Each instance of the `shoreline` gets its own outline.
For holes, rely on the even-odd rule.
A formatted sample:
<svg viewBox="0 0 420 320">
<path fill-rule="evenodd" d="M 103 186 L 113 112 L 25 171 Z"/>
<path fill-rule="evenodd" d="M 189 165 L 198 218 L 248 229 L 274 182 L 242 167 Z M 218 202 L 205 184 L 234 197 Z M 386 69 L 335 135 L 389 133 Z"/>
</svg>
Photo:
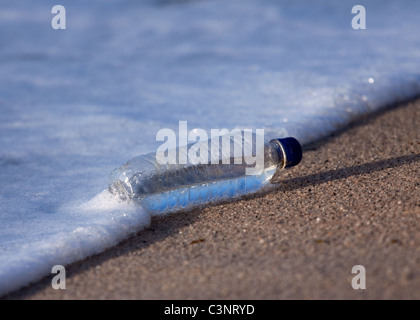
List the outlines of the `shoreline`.
<svg viewBox="0 0 420 320">
<path fill-rule="evenodd" d="M 266 193 L 253 195 L 241 200 L 153 219 L 151 226 L 105 252 L 75 263 L 66 268 L 67 276 L 66 290 L 52 290 L 50 277 L 3 297 L 7 299 L 420 299 L 420 201 L 418 197 L 420 189 L 420 99 L 360 119 L 327 138 L 305 146 L 302 163 L 296 167 L 278 172 L 273 179 L 278 186 Z M 356 265 L 363 265 L 366 269 L 367 290 L 354 290 L 351 285 L 352 269 Z"/>
</svg>

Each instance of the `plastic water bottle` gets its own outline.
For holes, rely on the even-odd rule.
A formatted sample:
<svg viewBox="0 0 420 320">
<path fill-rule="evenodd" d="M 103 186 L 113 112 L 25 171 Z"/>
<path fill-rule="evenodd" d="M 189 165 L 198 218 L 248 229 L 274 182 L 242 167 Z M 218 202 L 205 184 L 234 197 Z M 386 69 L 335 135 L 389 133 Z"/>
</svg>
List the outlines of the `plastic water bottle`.
<svg viewBox="0 0 420 320">
<path fill-rule="evenodd" d="M 158 161 L 157 153 L 151 153 L 139 156 L 132 159 L 112 172 L 109 185 L 109 191 L 124 200 L 137 201 L 147 210 L 155 215 L 182 210 L 248 194 L 258 191 L 269 183 L 276 170 L 290 167 L 300 163 L 302 156 L 302 149 L 298 141 L 294 138 L 263 140 L 262 146 L 258 146 L 257 135 L 253 133 L 247 136 L 241 132 L 240 137 L 233 135 L 219 137 L 195 143 L 196 150 L 203 146 L 208 152 L 207 163 L 188 164 L 163 164 Z M 263 166 L 258 174 L 247 174 L 251 155 L 242 152 L 239 158 L 235 150 L 252 150 L 253 155 L 259 151 L 264 153 Z M 176 160 L 186 156 L 191 145 L 175 148 Z M 210 153 L 217 151 L 215 155 Z"/>
</svg>

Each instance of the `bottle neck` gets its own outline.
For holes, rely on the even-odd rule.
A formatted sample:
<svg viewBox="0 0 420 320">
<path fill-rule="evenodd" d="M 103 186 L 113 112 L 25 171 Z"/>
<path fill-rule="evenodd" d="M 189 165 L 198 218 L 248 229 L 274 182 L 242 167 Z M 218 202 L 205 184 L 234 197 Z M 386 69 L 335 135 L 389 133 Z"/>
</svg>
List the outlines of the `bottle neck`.
<svg viewBox="0 0 420 320">
<path fill-rule="evenodd" d="M 282 145 L 278 140 L 279 139 L 274 139 L 270 141 L 270 143 L 273 147 L 277 154 L 278 158 L 278 165 L 280 168 L 281 169 L 285 168 L 287 163 L 287 158 L 286 153 Z"/>
</svg>

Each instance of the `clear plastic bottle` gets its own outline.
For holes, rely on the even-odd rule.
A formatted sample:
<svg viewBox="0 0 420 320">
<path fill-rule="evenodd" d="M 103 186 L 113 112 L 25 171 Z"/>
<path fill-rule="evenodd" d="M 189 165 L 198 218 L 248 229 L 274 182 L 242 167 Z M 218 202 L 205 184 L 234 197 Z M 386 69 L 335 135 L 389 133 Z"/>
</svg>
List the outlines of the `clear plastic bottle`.
<svg viewBox="0 0 420 320">
<path fill-rule="evenodd" d="M 138 201 L 145 209 L 157 214 L 167 213 L 202 205 L 255 192 L 267 185 L 278 168 L 282 169 L 296 165 L 301 162 L 302 152 L 300 144 L 295 138 L 290 138 L 267 140 L 258 140 L 257 134 L 247 135 L 241 132 L 240 136 L 236 135 L 222 136 L 194 144 L 196 149 L 208 150 L 208 155 L 206 163 L 188 164 L 163 164 L 158 161 L 157 153 L 151 153 L 139 156 L 132 159 L 112 172 L 109 185 L 109 191 L 124 200 Z M 246 174 L 249 167 L 258 152 L 263 152 L 263 167 L 252 174 Z M 176 159 L 186 158 L 188 151 L 193 144 L 186 147 L 176 148 Z M 252 150 L 252 153 L 241 152 L 239 157 L 235 150 L 248 151 Z M 259 146 L 257 141 L 263 141 L 263 145 Z M 255 159 L 254 169 L 258 163 Z"/>
</svg>

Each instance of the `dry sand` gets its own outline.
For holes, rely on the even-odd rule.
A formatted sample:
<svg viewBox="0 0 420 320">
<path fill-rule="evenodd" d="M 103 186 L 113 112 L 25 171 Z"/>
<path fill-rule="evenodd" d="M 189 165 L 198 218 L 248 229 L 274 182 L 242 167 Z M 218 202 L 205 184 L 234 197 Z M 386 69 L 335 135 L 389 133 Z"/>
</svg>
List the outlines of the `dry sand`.
<svg viewBox="0 0 420 320">
<path fill-rule="evenodd" d="M 332 137 L 306 147 L 303 162 L 297 167 L 282 172 L 273 179 L 280 184 L 274 191 L 233 202 L 153 220 L 151 227 L 130 238 L 114 248 L 67 267 L 67 290 L 52 290 L 50 277 L 10 295 L 5 298 L 54 299 L 280 299 L 286 298 L 307 299 L 321 298 L 390 299 L 420 298 L 420 99 L 354 123 Z M 366 270 L 366 290 L 354 290 L 351 285 L 353 265 L 363 265 Z"/>
</svg>

